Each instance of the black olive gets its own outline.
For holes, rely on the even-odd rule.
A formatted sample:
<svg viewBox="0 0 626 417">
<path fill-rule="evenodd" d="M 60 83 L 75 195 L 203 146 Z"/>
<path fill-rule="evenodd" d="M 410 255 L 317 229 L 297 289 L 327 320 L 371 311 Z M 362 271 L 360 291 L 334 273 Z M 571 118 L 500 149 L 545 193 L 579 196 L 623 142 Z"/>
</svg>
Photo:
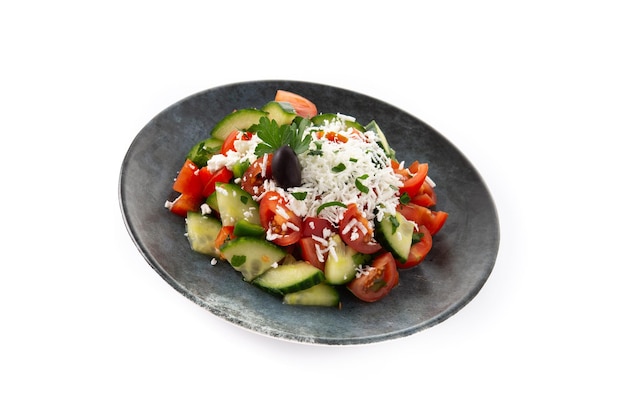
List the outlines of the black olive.
<svg viewBox="0 0 626 417">
<path fill-rule="evenodd" d="M 296 154 L 290 146 L 283 145 L 274 152 L 271 165 L 273 178 L 280 187 L 285 188 L 295 187 L 301 185 L 301 166 Z"/>
</svg>

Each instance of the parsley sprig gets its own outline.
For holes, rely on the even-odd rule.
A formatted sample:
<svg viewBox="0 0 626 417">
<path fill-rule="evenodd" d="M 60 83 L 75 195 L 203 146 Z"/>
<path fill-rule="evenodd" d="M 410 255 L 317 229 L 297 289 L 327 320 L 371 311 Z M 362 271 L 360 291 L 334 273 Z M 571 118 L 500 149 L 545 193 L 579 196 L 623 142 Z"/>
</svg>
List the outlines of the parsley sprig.
<svg viewBox="0 0 626 417">
<path fill-rule="evenodd" d="M 267 117 L 261 117 L 258 124 L 254 126 L 251 130 L 255 131 L 257 135 L 262 141 L 255 149 L 255 155 L 261 156 L 267 153 L 272 153 L 284 145 L 288 145 L 297 154 L 307 151 L 310 143 L 312 139 L 310 134 L 305 135 L 306 128 L 311 125 L 311 120 L 297 116 L 291 124 L 279 125 L 275 120 L 271 120 Z"/>
</svg>

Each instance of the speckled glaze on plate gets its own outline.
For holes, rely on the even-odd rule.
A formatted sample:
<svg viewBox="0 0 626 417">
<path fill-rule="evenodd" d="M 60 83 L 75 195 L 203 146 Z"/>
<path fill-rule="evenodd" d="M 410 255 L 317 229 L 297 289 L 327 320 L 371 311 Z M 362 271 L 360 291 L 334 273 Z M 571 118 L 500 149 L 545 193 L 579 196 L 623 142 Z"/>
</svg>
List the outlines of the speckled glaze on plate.
<svg viewBox="0 0 626 417">
<path fill-rule="evenodd" d="M 334 345 L 364 344 L 404 337 L 438 324 L 456 313 L 475 297 L 488 278 L 495 264 L 499 245 L 499 224 L 494 202 L 480 175 L 463 154 L 449 141 L 425 123 L 398 108 L 374 98 L 336 87 L 305 82 L 276 80 L 245 82 L 221 86 L 197 93 L 170 106 L 154 117 L 138 134 L 132 143 L 122 164 L 119 181 L 119 197 L 123 218 L 130 235 L 140 252 L 155 271 L 177 291 L 216 315 L 236 325 L 264 335 L 295 342 Z M 377 121 L 400 160 L 429 162 L 429 175 L 437 182 L 438 208 L 449 213 L 448 221 L 433 240 L 433 249 L 425 261 L 415 268 L 400 271 L 400 284 L 384 299 L 375 303 L 364 303 L 347 293 L 342 293 L 342 309 L 283 305 L 279 299 L 243 281 L 241 275 L 223 261 L 211 267 L 209 258 L 191 251 L 185 236 L 184 219 L 170 213 L 163 206 L 169 196 L 173 180 L 192 145 L 208 136 L 215 123 L 235 108 L 260 107 L 273 98 L 277 89 L 289 90 L 311 99 L 318 106 L 318 111 L 347 114 L 362 122 Z"/>
</svg>

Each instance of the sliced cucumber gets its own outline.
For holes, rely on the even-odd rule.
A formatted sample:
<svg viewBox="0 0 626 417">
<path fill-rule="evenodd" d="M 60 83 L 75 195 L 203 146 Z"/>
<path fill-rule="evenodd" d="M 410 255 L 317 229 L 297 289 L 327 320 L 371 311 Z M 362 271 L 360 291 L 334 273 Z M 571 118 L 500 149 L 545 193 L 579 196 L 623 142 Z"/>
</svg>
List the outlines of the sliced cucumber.
<svg viewBox="0 0 626 417">
<path fill-rule="evenodd" d="M 224 141 L 230 133 L 235 130 L 244 130 L 259 122 L 260 118 L 268 114 L 262 110 L 249 108 L 251 109 L 243 109 L 237 110 L 229 114 L 217 123 L 211 132 L 211 137 Z"/>
<path fill-rule="evenodd" d="M 415 228 L 415 223 L 408 221 L 401 213 L 397 212 L 395 215 L 386 215 L 376 226 L 376 239 L 396 258 L 401 262 L 406 262 L 411 248 L 413 232 Z"/>
<path fill-rule="evenodd" d="M 395 159 L 395 151 L 390 146 L 384 134 L 377 123 L 373 120 L 365 126 L 365 131 L 373 131 L 377 135 L 380 140 L 378 143 L 384 151 L 387 157 L 392 158 L 390 159 Z"/>
<path fill-rule="evenodd" d="M 216 186 L 217 207 L 221 217 L 222 224 L 225 226 L 234 226 L 238 220 L 246 220 L 253 224 L 260 224 L 259 208 L 259 204 L 253 199 L 251 195 L 236 184 L 226 183 L 217 183 Z"/>
<path fill-rule="evenodd" d="M 214 192 L 208 196 L 206 200 L 207 205 L 214 211 L 218 213 L 219 213 L 219 209 L 217 201 L 217 194 L 218 193 Z"/>
<path fill-rule="evenodd" d="M 275 268 L 271 268 L 251 282 L 256 285 L 272 293 L 282 295 L 307 289 L 324 281 L 324 275 L 319 269 L 304 261 L 298 261 L 294 263 L 280 265 Z"/>
<path fill-rule="evenodd" d="M 323 282 L 307 289 L 285 294 L 283 298 L 284 303 L 290 305 L 322 306 L 331 307 L 338 306 L 340 301 L 339 293 L 335 287 Z"/>
<path fill-rule="evenodd" d="M 325 266 L 325 271 L 326 281 L 331 284 L 336 285 L 346 284 L 356 277 L 358 266 L 369 262 L 370 256 L 358 252 L 344 243 L 339 235 L 333 235 L 331 238 L 334 249 L 334 255 L 329 253 Z"/>
<path fill-rule="evenodd" d="M 219 252 L 215 245 L 216 238 L 222 226 L 220 221 L 213 217 L 204 216 L 197 212 L 187 211 L 186 225 L 187 237 L 193 251 L 212 256 L 219 256 Z"/>
<path fill-rule="evenodd" d="M 297 115 L 295 111 L 292 106 L 288 103 L 279 102 L 275 101 L 271 101 L 260 109 L 267 113 L 270 120 L 275 120 L 279 126 L 287 124 L 291 124 Z"/>
<path fill-rule="evenodd" d="M 311 122 L 316 126 L 323 125 L 324 121 L 332 122 L 333 120 L 338 118 L 337 114 L 329 113 L 322 113 L 311 118 Z M 351 120 L 342 120 L 346 127 L 351 127 L 359 131 L 364 132 L 366 129 L 359 123 L 355 121 Z"/>
<path fill-rule="evenodd" d="M 264 227 L 259 224 L 255 224 L 248 221 L 244 219 L 237 221 L 234 226 L 234 232 L 235 236 L 245 236 L 262 237 L 267 233 Z"/>
<path fill-rule="evenodd" d="M 207 166 L 207 162 L 214 154 L 219 153 L 224 142 L 215 138 L 210 138 L 201 141 L 195 144 L 187 154 L 186 158 L 190 160 L 199 167 Z"/>
<path fill-rule="evenodd" d="M 273 267 L 274 265 L 285 257 L 286 253 L 282 248 L 261 238 L 249 237 L 237 237 L 221 246 L 221 254 L 231 265 L 234 269 L 242 273 L 244 280 L 249 282 Z"/>
</svg>

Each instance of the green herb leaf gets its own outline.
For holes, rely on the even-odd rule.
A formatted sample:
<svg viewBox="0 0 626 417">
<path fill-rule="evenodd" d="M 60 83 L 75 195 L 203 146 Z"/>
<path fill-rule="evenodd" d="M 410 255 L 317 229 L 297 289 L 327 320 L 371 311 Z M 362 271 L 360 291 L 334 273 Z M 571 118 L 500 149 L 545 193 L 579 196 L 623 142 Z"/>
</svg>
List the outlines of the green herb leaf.
<svg viewBox="0 0 626 417">
<path fill-rule="evenodd" d="M 273 152 L 284 145 L 288 145 L 297 154 L 305 152 L 308 148 L 311 141 L 311 136 L 304 134 L 307 127 L 311 124 L 310 120 L 303 118 L 296 118 L 291 124 L 279 126 L 275 120 L 271 120 L 267 117 L 262 117 L 259 121 L 259 123 L 251 128 L 262 141 L 256 146 L 255 153 L 258 157 L 264 154 Z"/>
<path fill-rule="evenodd" d="M 338 173 L 344 171 L 346 168 L 345 164 L 341 163 L 336 166 L 332 168 L 332 171 L 336 173 Z"/>
<path fill-rule="evenodd" d="M 338 206 L 344 208 L 348 207 L 345 204 L 338 201 L 331 201 L 333 202 L 328 202 L 323 204 L 318 207 L 316 212 L 318 216 L 322 210 L 328 207 L 334 206 Z"/>
<path fill-rule="evenodd" d="M 301 201 L 305 199 L 307 195 L 307 192 L 291 192 L 292 195 L 296 200 Z"/>
<path fill-rule="evenodd" d="M 394 216 L 390 216 L 389 219 L 392 226 L 392 235 L 396 233 L 398 226 L 399 228 L 399 223 L 398 219 Z"/>
<path fill-rule="evenodd" d="M 408 204 L 411 200 L 410 196 L 405 191 L 400 197 L 400 203 L 403 204 Z"/>
<path fill-rule="evenodd" d="M 231 261 L 230 262 L 233 267 L 238 267 L 242 265 L 246 262 L 246 256 L 244 255 L 234 255 L 231 259 Z"/>
<path fill-rule="evenodd" d="M 366 194 L 369 192 L 369 188 L 363 184 L 362 184 L 361 180 L 357 178 L 355 181 L 355 184 L 358 190 L 365 194 Z"/>
<path fill-rule="evenodd" d="M 424 235 L 424 233 L 420 232 L 414 232 L 412 236 L 412 244 L 414 244 L 420 242 Z"/>
</svg>

